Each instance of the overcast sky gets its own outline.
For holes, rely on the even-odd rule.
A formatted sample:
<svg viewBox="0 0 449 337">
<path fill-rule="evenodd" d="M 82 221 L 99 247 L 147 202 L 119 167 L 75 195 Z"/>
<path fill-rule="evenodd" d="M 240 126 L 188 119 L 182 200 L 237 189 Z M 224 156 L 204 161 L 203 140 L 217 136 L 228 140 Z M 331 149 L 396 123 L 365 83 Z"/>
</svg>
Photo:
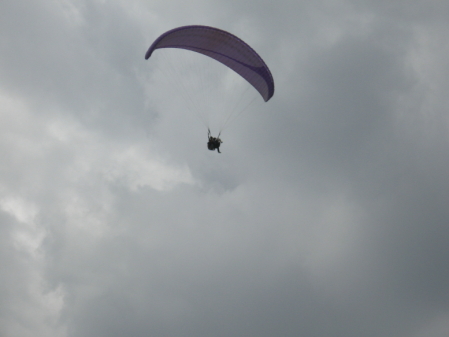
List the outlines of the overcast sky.
<svg viewBox="0 0 449 337">
<path fill-rule="evenodd" d="M 449 337 L 449 2 L 434 0 L 315 0 L 244 1 L 226 0 L 0 0 L 0 336 L 5 337 L 118 337 L 126 336 L 199 337 L 223 336 L 296 337 Z M 207 129 L 158 71 L 156 59 L 144 60 L 145 51 L 159 35 L 172 28 L 193 23 L 217 27 L 237 35 L 257 50 L 270 68 L 275 81 L 275 96 L 267 103 L 253 103 L 223 134 L 222 154 L 206 150 Z"/>
</svg>

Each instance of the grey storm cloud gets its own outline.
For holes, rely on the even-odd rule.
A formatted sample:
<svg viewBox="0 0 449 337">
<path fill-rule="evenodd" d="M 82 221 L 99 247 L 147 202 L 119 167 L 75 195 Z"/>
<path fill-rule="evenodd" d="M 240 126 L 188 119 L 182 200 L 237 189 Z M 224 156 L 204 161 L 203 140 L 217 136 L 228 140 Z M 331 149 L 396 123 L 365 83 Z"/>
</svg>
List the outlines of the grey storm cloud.
<svg viewBox="0 0 449 337">
<path fill-rule="evenodd" d="M 5 0 L 0 5 L 0 244 L 0 335 L 5 337 L 150 336 L 373 336 L 441 337 L 449 335 L 449 215 L 448 60 L 449 6 L 439 1 L 218 1 L 71 0 L 34 2 Z M 270 68 L 275 80 L 275 96 L 267 103 L 253 104 L 223 134 L 222 155 L 206 150 L 207 130 L 158 72 L 165 58 L 145 60 L 144 55 L 152 41 L 168 29 L 189 24 L 211 25 L 236 34 L 258 51 Z"/>
</svg>

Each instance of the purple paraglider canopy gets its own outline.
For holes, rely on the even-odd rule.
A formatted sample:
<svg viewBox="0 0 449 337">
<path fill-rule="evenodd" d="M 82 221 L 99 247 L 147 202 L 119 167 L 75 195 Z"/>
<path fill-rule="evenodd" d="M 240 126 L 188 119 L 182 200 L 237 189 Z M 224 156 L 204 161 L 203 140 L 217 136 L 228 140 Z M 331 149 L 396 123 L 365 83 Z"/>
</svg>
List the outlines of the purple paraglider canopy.
<svg viewBox="0 0 449 337">
<path fill-rule="evenodd" d="M 148 59 L 156 49 L 165 48 L 179 48 L 194 51 L 210 57 L 220 62 L 233 70 L 240 75 L 254 87 L 261 95 L 266 102 L 274 95 L 274 81 L 271 72 L 260 56 L 247 44 L 237 37 L 225 31 L 212 27 L 195 25 L 175 28 L 163 34 L 155 40 L 146 53 L 145 59 Z"/>
</svg>

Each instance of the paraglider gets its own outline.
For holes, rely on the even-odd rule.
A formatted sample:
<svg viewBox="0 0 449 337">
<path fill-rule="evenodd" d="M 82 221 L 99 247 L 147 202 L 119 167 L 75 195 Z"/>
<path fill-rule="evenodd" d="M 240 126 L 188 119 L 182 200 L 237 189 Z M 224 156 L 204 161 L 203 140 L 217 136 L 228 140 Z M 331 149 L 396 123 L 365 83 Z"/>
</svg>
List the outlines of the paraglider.
<svg viewBox="0 0 449 337">
<path fill-rule="evenodd" d="M 145 59 L 149 59 L 157 49 L 170 48 L 184 49 L 205 55 L 221 63 L 239 75 L 249 83 L 262 97 L 266 103 L 274 95 L 274 81 L 271 73 L 268 67 L 260 56 L 247 44 L 239 38 L 228 32 L 216 28 L 205 26 L 193 25 L 175 28 L 163 34 L 156 39 L 145 54 Z M 208 145 L 209 150 L 217 150 L 220 154 L 219 147 L 222 142 L 219 137 L 211 137 L 210 130 L 208 136 L 209 140 Z"/>
<path fill-rule="evenodd" d="M 213 151 L 216 149 L 218 153 L 221 153 L 219 148 L 222 142 L 223 141 L 219 138 L 220 135 L 217 136 L 219 137 L 216 137 L 211 136 L 210 130 L 208 130 L 208 141 L 207 145 L 209 150 Z"/>
</svg>

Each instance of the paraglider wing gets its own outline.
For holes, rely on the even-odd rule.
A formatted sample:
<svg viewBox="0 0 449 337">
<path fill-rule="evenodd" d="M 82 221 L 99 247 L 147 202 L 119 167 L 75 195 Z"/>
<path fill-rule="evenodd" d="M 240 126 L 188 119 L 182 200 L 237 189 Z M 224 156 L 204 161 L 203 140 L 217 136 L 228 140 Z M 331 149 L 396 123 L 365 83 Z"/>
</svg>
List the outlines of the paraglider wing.
<svg viewBox="0 0 449 337">
<path fill-rule="evenodd" d="M 165 33 L 155 40 L 146 53 L 145 59 L 148 59 L 156 49 L 163 48 L 179 48 L 194 51 L 210 57 L 220 62 L 233 70 L 240 75 L 254 87 L 261 95 L 266 102 L 274 95 L 274 83 L 272 75 L 268 67 L 259 55 L 247 44 L 237 37 L 225 31 L 209 26 L 196 26 L 187 26 L 176 28 Z"/>
</svg>

